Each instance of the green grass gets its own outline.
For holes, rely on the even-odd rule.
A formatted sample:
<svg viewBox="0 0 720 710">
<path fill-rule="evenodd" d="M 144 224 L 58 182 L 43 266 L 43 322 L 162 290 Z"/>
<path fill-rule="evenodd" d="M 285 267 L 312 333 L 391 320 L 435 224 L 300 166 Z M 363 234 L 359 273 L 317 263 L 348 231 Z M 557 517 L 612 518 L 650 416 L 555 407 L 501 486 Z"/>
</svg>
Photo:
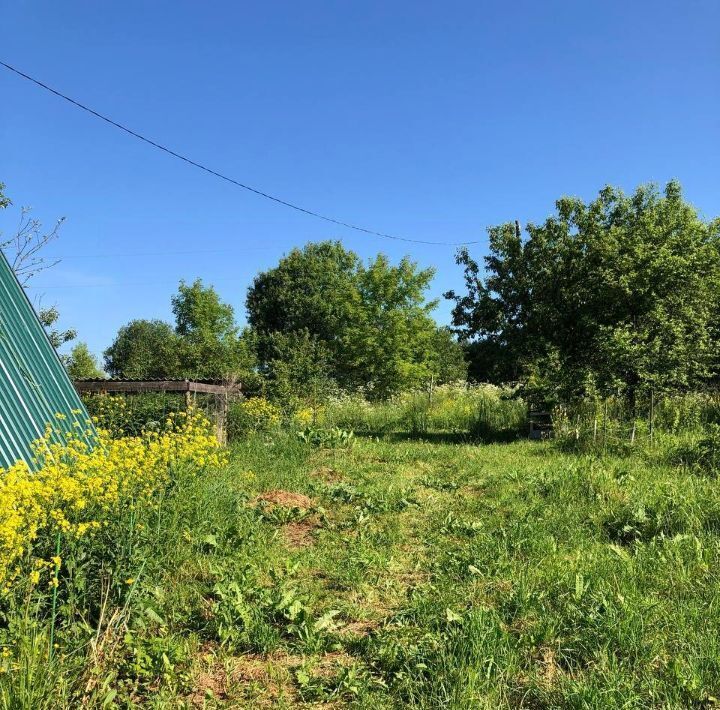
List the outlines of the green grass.
<svg viewBox="0 0 720 710">
<path fill-rule="evenodd" d="M 553 443 L 514 442 L 485 445 L 389 438 L 356 438 L 350 446 L 328 449 L 306 445 L 293 436 L 277 433 L 236 443 L 228 468 L 202 479 L 181 477 L 156 510 L 143 512 L 143 534 L 132 547 L 135 580 L 125 606 L 90 618 L 86 637 L 68 623 L 58 631 L 60 646 L 46 675 L 39 673 L 47 645 L 29 636 L 24 657 L 28 670 L 0 680 L 0 703 L 7 707 L 190 707 L 518 708 L 711 708 L 720 694 L 720 493 L 715 477 L 659 451 L 619 457 L 563 452 Z"/>
</svg>

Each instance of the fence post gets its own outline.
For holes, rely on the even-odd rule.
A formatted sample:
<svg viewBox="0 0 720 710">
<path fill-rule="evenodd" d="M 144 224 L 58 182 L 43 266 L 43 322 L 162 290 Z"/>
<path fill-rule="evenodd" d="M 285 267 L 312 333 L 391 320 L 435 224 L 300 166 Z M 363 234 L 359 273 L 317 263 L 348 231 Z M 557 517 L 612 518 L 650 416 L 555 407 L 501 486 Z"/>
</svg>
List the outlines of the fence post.
<svg viewBox="0 0 720 710">
<path fill-rule="evenodd" d="M 597 436 L 598 418 L 597 415 L 597 406 L 595 403 L 594 410 L 594 414 L 593 437 L 593 442 L 594 446 L 596 444 Z"/>
<path fill-rule="evenodd" d="M 649 431 L 650 443 L 651 447 L 653 446 L 654 438 L 654 390 L 651 390 L 650 415 Z"/>
<path fill-rule="evenodd" d="M 608 406 L 608 402 L 607 397 L 604 402 L 604 406 L 603 429 L 603 455 L 606 451 L 607 435 L 607 428 Z"/>
</svg>

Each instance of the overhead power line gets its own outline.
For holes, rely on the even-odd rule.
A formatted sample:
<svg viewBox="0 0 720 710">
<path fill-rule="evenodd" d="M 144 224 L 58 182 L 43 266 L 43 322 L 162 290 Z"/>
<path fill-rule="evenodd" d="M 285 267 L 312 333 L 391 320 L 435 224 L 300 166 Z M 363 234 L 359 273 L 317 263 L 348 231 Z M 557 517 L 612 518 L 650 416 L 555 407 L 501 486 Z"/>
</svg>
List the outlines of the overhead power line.
<svg viewBox="0 0 720 710">
<path fill-rule="evenodd" d="M 463 246 L 480 243 L 480 241 L 450 242 L 426 241 L 393 235 L 360 226 L 331 217 L 300 206 L 243 183 L 208 167 L 142 135 L 122 124 L 102 114 L 12 66 L 0 60 L 0 65 L 19 76 L 29 81 L 101 120 L 121 130 L 137 139 L 194 167 L 263 198 L 318 219 L 365 234 L 398 241 L 430 245 L 449 246 Z"/>
</svg>

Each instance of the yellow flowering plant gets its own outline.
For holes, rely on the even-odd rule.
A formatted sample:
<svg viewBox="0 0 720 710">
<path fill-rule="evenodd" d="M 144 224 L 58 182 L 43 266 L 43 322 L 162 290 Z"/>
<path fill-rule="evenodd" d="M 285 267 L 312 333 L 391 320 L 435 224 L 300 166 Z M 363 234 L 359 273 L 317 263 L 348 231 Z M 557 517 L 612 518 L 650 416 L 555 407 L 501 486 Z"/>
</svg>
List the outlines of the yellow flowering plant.
<svg viewBox="0 0 720 710">
<path fill-rule="evenodd" d="M 35 444 L 35 472 L 23 461 L 7 469 L 0 469 L 0 592 L 7 593 L 19 575 L 26 574 L 31 584 L 36 586 L 44 569 L 60 567 L 61 558 L 39 559 L 34 550 L 38 539 L 50 540 L 59 533 L 68 538 L 83 538 L 102 528 L 113 515 L 136 500 L 148 500 L 169 483 L 176 468 L 183 465 L 196 472 L 224 463 L 225 453 L 218 445 L 207 421 L 197 412 L 171 414 L 160 432 L 144 432 L 141 436 L 114 438 L 105 429 L 94 433 L 90 430 L 66 435 L 64 443 L 53 443 L 51 427 L 46 432 L 46 436 Z"/>
<path fill-rule="evenodd" d="M 235 403 L 230 409 L 228 425 L 230 438 L 250 432 L 268 431 L 278 427 L 282 420 L 282 410 L 264 397 L 251 397 Z"/>
</svg>

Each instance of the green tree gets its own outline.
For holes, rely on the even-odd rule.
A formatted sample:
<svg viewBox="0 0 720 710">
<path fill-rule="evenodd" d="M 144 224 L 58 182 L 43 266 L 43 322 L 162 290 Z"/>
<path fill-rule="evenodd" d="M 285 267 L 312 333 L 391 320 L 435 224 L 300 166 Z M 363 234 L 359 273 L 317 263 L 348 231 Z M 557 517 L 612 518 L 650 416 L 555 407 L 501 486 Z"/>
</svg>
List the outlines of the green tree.
<svg viewBox="0 0 720 710">
<path fill-rule="evenodd" d="M 717 351 L 716 326 L 720 264 L 718 245 L 720 221 L 704 222 L 693 207 L 684 201 L 678 182 L 670 182 L 662 195 L 652 186 L 641 186 L 631 197 L 612 187 L 605 187 L 590 205 L 576 198 L 563 198 L 556 203 L 557 213 L 541 225 L 528 225 L 525 240 L 513 224 L 490 229 L 490 254 L 485 260 L 485 277 L 466 250 L 460 252 L 457 261 L 465 267 L 466 294 L 459 296 L 453 292 L 445 294 L 456 301 L 452 319 L 461 338 L 486 344 L 485 354 L 495 352 L 497 372 L 512 372 L 548 399 L 569 399 L 595 393 L 622 392 L 632 402 L 642 391 L 683 389 L 697 385 L 712 373 Z"/>
<path fill-rule="evenodd" d="M 81 342 L 73 347 L 65 362 L 66 369 L 70 378 L 74 380 L 91 379 L 98 379 L 104 377 L 103 373 L 100 369 L 96 358 L 89 350 L 85 343 Z"/>
<path fill-rule="evenodd" d="M 430 350 L 431 354 L 431 370 L 436 383 L 441 384 L 463 381 L 467 379 L 468 373 L 468 365 L 464 349 L 449 327 L 438 327 L 433 334 L 433 342 Z"/>
<path fill-rule="evenodd" d="M 51 343 L 56 350 L 65 344 L 73 340 L 77 337 L 77 332 L 73 329 L 68 329 L 62 330 L 57 327 L 57 323 L 60 317 L 57 307 L 53 306 L 47 308 L 43 308 L 38 311 L 38 317 L 46 332 Z"/>
<path fill-rule="evenodd" d="M 301 401 L 308 402 L 315 408 L 338 388 L 330 375 L 330 355 L 323 343 L 305 330 L 289 333 L 273 332 L 267 337 L 265 345 L 268 353 L 268 361 L 265 368 L 268 394 L 292 410 Z"/>
<path fill-rule="evenodd" d="M 425 302 L 425 293 L 433 276 L 433 269 L 418 269 L 417 264 L 406 258 L 394 266 L 381 254 L 365 266 L 356 254 L 347 250 L 338 242 L 321 242 L 291 251 L 276 267 L 257 276 L 248 292 L 247 305 L 250 323 L 258 337 L 260 362 L 265 369 L 278 361 L 274 333 L 293 334 L 321 345 L 327 357 L 326 374 L 342 388 L 364 388 L 371 396 L 381 397 L 431 378 L 439 364 L 435 350 L 437 327 L 429 314 L 436 304 Z"/>
<path fill-rule="evenodd" d="M 202 280 L 198 279 L 191 284 L 180 283 L 177 294 L 172 298 L 172 308 L 176 321 L 175 331 L 179 339 L 181 369 L 186 377 L 214 379 L 246 379 L 253 376 L 255 368 L 254 346 L 250 333 L 240 333 L 236 323 L 232 306 L 222 302 L 215 288 L 203 286 Z"/>
<path fill-rule="evenodd" d="M 382 398 L 400 390 L 420 384 L 437 375 L 432 365 L 437 365 L 435 347 L 437 326 L 429 313 L 437 306 L 437 301 L 425 302 L 425 293 L 434 275 L 434 269 L 419 270 L 416 263 L 405 257 L 395 266 L 383 255 L 379 255 L 366 266 L 360 265 L 355 278 L 359 296 L 359 305 L 352 320 L 346 324 L 341 340 L 343 350 L 341 364 L 349 384 L 365 387 L 372 396 Z"/>
<path fill-rule="evenodd" d="M 356 314 L 359 303 L 359 295 L 355 280 L 360 261 L 356 254 L 347 250 L 338 242 L 309 243 L 302 249 L 295 248 L 274 268 L 257 275 L 248 291 L 246 303 L 249 324 L 258 333 L 258 349 L 261 362 L 265 364 L 273 357 L 272 345 L 267 339 L 271 333 L 308 333 L 326 346 L 334 365 L 341 357 L 343 345 L 341 337 L 348 323 Z"/>
<path fill-rule="evenodd" d="M 182 376 L 179 352 L 179 340 L 171 324 L 158 320 L 134 320 L 121 328 L 112 344 L 104 353 L 105 368 L 110 376 L 132 379 L 173 378 Z"/>
</svg>

